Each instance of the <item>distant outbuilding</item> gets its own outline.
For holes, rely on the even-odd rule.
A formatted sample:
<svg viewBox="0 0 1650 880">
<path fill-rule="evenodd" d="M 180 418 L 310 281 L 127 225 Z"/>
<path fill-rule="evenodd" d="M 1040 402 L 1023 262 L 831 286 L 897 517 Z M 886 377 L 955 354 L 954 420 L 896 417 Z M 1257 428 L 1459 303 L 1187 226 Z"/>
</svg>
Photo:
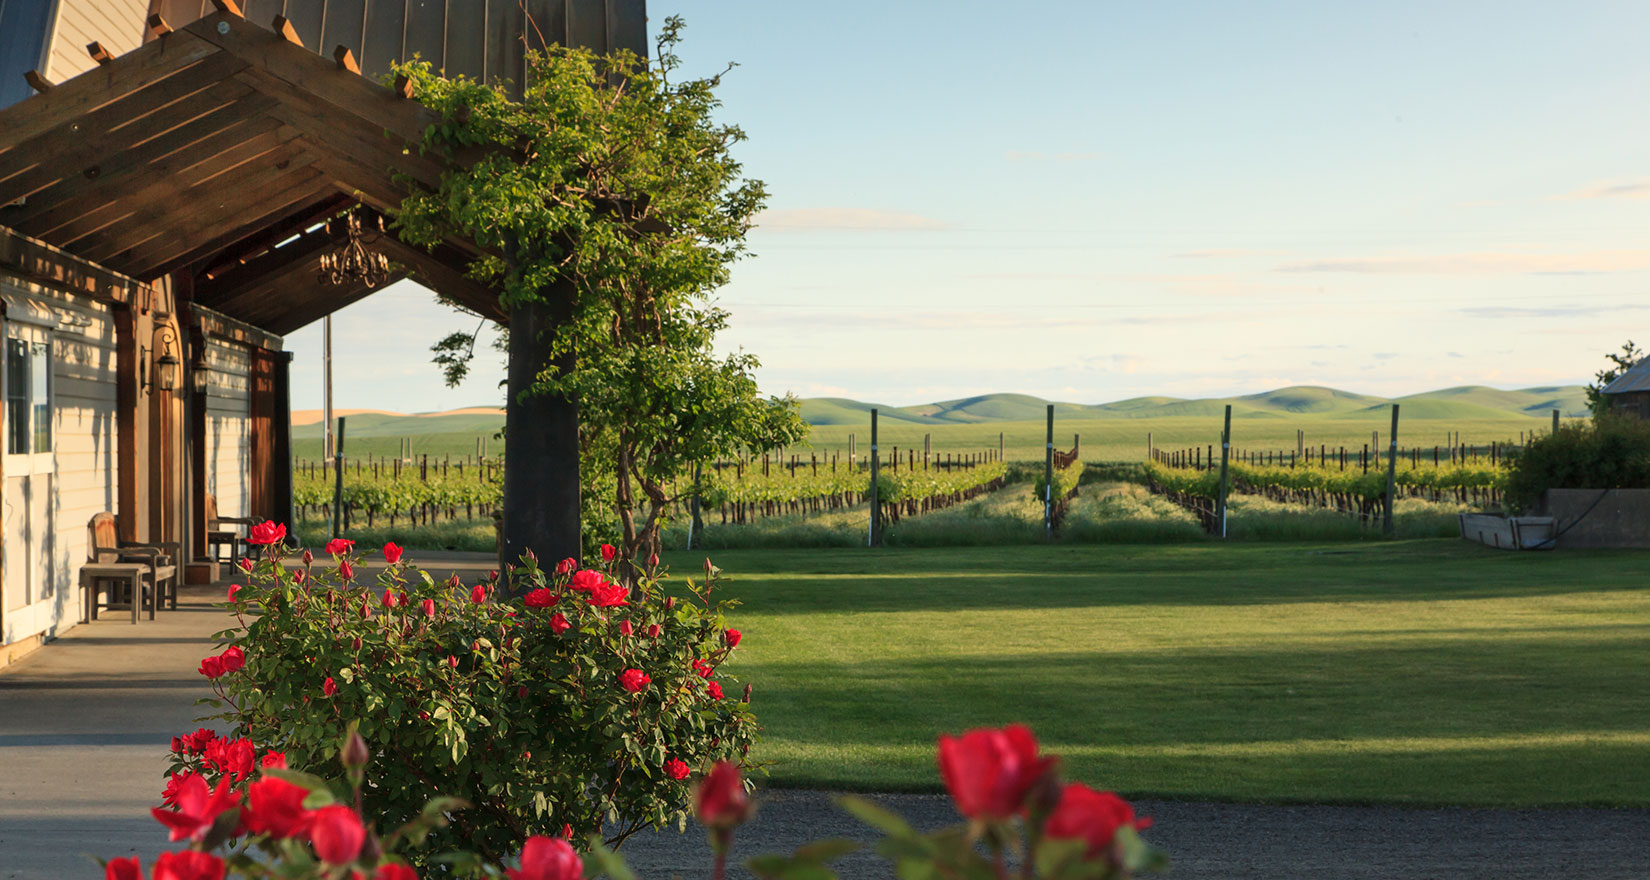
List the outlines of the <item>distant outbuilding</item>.
<svg viewBox="0 0 1650 880">
<path fill-rule="evenodd" d="M 1638 416 L 1638 418 L 1650 420 L 1650 358 L 1644 358 L 1602 389 L 1601 393 L 1609 399 L 1612 411 Z"/>
</svg>

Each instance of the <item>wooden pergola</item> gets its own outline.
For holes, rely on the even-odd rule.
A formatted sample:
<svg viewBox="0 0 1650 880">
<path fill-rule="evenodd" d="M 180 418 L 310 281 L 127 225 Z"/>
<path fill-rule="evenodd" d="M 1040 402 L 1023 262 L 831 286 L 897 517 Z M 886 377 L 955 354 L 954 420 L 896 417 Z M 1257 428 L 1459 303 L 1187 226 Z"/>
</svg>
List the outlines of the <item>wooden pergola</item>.
<svg viewBox="0 0 1650 880">
<path fill-rule="evenodd" d="M 38 95 L 0 111 L 0 263 L 116 303 L 128 303 L 147 285 L 168 284 L 183 313 L 194 305 L 273 334 L 286 334 L 372 293 L 364 285 L 336 286 L 320 280 L 320 258 L 336 245 L 325 221 L 353 207 L 371 220 L 399 203 L 407 186 L 435 188 L 448 161 L 415 148 L 437 116 L 414 99 L 404 79 L 389 88 L 362 77 L 351 51 L 340 45 L 328 58 L 302 45 L 289 21 L 277 16 L 269 29 L 247 22 L 232 0 L 212 0 L 218 12 L 175 30 L 155 14 L 149 20 L 152 40 L 117 58 L 93 44 L 88 49 L 98 66 L 59 85 L 31 76 Z M 578 411 L 574 402 L 545 398 L 522 402 L 519 393 L 543 367 L 538 334 L 555 329 L 550 310 L 540 304 L 513 336 L 508 424 L 511 458 L 534 465 L 506 472 L 506 553 L 533 547 L 541 557 L 578 554 Z M 428 252 L 402 244 L 391 232 L 372 245 L 395 263 L 397 277 L 413 277 L 446 298 L 495 322 L 510 322 L 494 291 L 463 276 L 467 265 L 481 253 L 473 243 L 455 238 Z"/>
</svg>

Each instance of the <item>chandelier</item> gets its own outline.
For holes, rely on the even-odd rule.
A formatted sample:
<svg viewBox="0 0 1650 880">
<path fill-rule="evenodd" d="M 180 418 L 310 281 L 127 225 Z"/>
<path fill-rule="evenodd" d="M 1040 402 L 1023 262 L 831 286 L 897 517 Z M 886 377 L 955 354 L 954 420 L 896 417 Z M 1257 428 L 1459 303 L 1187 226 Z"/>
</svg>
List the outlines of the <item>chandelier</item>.
<svg viewBox="0 0 1650 880">
<path fill-rule="evenodd" d="M 367 245 L 375 242 L 385 231 L 382 216 L 375 215 L 376 232 L 370 234 L 370 238 L 362 231 L 359 213 L 353 212 L 345 217 L 344 239 L 335 251 L 321 255 L 319 277 L 322 282 L 334 285 L 351 285 L 359 283 L 370 289 L 375 288 L 387 281 L 390 273 L 389 260 L 381 253 L 367 249 Z"/>
</svg>

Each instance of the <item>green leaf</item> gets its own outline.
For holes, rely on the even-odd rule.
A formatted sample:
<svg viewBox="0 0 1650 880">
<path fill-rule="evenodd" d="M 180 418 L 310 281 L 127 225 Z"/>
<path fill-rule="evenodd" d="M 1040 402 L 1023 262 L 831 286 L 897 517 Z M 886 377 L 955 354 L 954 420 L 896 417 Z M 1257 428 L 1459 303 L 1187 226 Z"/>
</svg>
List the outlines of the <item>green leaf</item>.
<svg viewBox="0 0 1650 880">
<path fill-rule="evenodd" d="M 916 832 L 902 817 L 863 798 L 847 795 L 836 798 L 837 804 L 858 819 L 888 834 L 900 837 L 909 837 L 916 836 Z"/>
</svg>

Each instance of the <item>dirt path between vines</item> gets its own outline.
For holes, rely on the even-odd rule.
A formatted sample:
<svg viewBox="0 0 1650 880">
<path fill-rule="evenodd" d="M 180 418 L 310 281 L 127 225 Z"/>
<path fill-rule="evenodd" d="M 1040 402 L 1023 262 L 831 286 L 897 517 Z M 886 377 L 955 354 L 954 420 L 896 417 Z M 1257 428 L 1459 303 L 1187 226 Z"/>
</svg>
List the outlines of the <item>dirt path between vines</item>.
<svg viewBox="0 0 1650 880">
<path fill-rule="evenodd" d="M 1288 806 L 1141 801 L 1135 806 L 1157 822 L 1145 835 L 1173 859 L 1168 878 L 1298 880 L 1306 878 L 1500 880 L 1583 878 L 1590 880 L 1643 880 L 1650 877 L 1650 810 L 1561 809 L 1555 810 L 1413 809 L 1382 807 Z M 839 836 L 874 842 L 876 834 L 835 807 L 828 793 L 813 791 L 764 792 L 760 810 L 735 843 L 735 862 L 763 852 L 789 851 L 809 840 Z M 691 827 L 685 836 L 671 831 L 635 836 L 622 850 L 641 878 L 709 877 L 709 850 L 702 831 Z M 878 795 L 873 798 L 902 814 L 920 828 L 931 829 L 958 821 L 946 797 L 938 795 Z M 863 850 L 835 863 L 842 878 L 892 878 L 888 864 Z M 749 877 L 741 868 L 729 877 Z"/>
</svg>

